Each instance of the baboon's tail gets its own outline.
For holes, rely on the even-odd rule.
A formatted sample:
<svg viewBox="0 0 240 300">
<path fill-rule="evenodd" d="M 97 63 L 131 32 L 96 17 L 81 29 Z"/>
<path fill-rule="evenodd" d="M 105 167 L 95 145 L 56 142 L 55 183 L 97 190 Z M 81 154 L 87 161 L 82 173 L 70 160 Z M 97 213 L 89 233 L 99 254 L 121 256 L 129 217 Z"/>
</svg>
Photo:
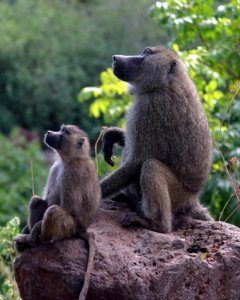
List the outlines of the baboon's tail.
<svg viewBox="0 0 240 300">
<path fill-rule="evenodd" d="M 95 244 L 94 237 L 92 233 L 85 232 L 81 232 L 80 235 L 88 244 L 89 251 L 88 258 L 87 270 L 86 270 L 84 278 L 84 283 L 81 291 L 79 296 L 79 300 L 85 300 L 86 298 L 89 286 L 90 277 L 94 262 L 95 250 L 96 249 Z"/>
</svg>

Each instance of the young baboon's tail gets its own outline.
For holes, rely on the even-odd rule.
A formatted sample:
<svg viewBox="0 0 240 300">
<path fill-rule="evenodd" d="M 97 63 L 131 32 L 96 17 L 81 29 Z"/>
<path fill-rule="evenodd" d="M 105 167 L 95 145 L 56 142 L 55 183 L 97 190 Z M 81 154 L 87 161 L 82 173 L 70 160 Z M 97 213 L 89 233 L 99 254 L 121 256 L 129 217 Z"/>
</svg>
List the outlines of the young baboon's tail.
<svg viewBox="0 0 240 300">
<path fill-rule="evenodd" d="M 81 291 L 79 296 L 79 300 L 85 300 L 86 298 L 89 286 L 90 277 L 93 266 L 95 253 L 95 243 L 93 234 L 86 232 L 81 232 L 80 235 L 88 244 L 89 251 L 88 258 L 87 270 L 86 270 L 84 278 L 84 283 Z"/>
</svg>

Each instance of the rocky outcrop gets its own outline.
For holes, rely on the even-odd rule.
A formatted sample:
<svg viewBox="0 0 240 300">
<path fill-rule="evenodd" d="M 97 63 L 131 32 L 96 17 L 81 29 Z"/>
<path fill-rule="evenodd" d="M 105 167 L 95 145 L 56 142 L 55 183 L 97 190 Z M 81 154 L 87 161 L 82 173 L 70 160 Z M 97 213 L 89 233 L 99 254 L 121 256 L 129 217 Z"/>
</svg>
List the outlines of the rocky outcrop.
<svg viewBox="0 0 240 300">
<path fill-rule="evenodd" d="M 109 200 L 103 203 L 97 221 L 88 229 L 95 235 L 96 251 L 94 267 L 92 271 L 87 299 L 101 300 L 136 299 L 147 300 L 158 299 L 180 300 L 201 299 L 212 300 L 216 299 L 237 300 L 240 296 L 240 231 L 237 227 L 221 222 L 208 222 L 196 221 L 180 222 L 180 229 L 169 234 L 163 234 L 136 227 L 125 229 L 120 226 L 121 215 L 128 209 L 122 204 L 116 204 Z M 16 259 L 14 266 L 16 278 L 22 299 L 27 300 L 72 300 L 77 299 L 82 287 L 88 252 L 84 241 L 77 239 L 71 239 L 26 250 Z"/>
</svg>

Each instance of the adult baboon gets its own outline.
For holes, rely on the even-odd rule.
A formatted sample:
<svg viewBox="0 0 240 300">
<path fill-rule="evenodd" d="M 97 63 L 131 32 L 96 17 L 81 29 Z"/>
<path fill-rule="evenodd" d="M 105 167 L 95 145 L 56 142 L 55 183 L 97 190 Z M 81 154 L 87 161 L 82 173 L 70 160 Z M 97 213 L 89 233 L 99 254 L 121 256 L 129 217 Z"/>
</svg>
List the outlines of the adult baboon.
<svg viewBox="0 0 240 300">
<path fill-rule="evenodd" d="M 119 168 L 101 181 L 102 193 L 104 197 L 110 196 L 124 189 L 124 194 L 136 205 L 137 213 L 129 213 L 123 220 L 123 225 L 128 226 L 132 223 L 137 223 L 161 232 L 171 232 L 173 217 L 177 214 L 184 213 L 196 219 L 211 220 L 210 216 L 205 208 L 199 203 L 199 196 L 208 177 L 211 164 L 212 150 L 212 144 L 207 120 L 202 108 L 196 87 L 188 75 L 186 68 L 179 56 L 171 50 L 160 46 L 146 48 L 141 55 L 133 56 L 113 55 L 113 72 L 120 79 L 130 83 L 130 93 L 136 98 L 127 113 L 127 122 L 126 131 L 116 128 L 109 128 L 105 133 L 103 139 L 103 151 L 106 160 L 110 165 L 114 164 L 111 159 L 113 144 L 118 143 L 124 147 L 123 162 Z"/>
</svg>

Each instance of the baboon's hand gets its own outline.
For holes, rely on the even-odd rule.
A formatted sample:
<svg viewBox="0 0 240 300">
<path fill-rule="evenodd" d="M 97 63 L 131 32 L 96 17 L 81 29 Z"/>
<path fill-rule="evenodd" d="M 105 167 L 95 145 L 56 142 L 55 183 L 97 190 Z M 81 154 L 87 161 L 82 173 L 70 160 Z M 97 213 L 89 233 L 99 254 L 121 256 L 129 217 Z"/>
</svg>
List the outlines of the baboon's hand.
<svg viewBox="0 0 240 300">
<path fill-rule="evenodd" d="M 103 149 L 104 158 L 107 163 L 112 166 L 114 166 L 114 163 L 111 158 L 113 154 L 113 146 L 116 142 L 119 146 L 124 147 L 125 144 L 124 131 L 123 129 L 112 127 L 113 128 L 109 128 L 104 132 L 103 139 Z"/>
<path fill-rule="evenodd" d="M 113 142 L 109 139 L 108 139 L 106 135 L 104 135 L 103 140 L 103 146 L 102 150 L 104 155 L 104 159 L 109 165 L 114 166 L 114 163 L 111 158 L 113 154 Z"/>
<path fill-rule="evenodd" d="M 28 244 L 27 238 L 28 234 L 21 234 L 17 236 L 13 239 L 14 243 L 14 246 L 17 252 L 23 252 L 26 248 L 30 247 L 29 242 Z"/>
</svg>

